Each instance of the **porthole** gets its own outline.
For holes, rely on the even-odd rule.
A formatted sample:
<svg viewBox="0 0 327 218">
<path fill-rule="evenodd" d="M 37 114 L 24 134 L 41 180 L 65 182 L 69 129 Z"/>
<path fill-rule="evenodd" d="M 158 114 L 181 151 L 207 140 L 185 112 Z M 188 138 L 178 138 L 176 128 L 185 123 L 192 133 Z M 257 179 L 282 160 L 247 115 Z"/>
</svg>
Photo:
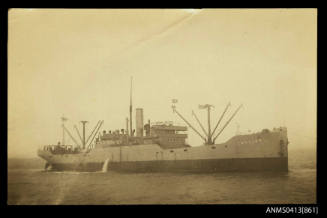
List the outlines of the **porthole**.
<svg viewBox="0 0 327 218">
<path fill-rule="evenodd" d="M 170 150 L 170 152 L 175 152 L 172 150 Z"/>
<path fill-rule="evenodd" d="M 213 149 L 216 149 L 216 147 L 214 146 L 210 147 Z"/>
<path fill-rule="evenodd" d="M 225 145 L 225 148 L 227 148 L 227 145 Z"/>
<path fill-rule="evenodd" d="M 185 149 L 184 149 L 185 152 L 189 150 Z"/>
</svg>

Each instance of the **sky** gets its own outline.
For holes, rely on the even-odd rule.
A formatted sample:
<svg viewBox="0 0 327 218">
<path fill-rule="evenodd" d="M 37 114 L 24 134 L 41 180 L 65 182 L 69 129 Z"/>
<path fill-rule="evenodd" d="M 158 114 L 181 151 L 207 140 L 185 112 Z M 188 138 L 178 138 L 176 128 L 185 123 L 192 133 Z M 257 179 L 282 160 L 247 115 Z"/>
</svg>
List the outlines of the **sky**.
<svg viewBox="0 0 327 218">
<path fill-rule="evenodd" d="M 9 13 L 8 34 L 8 157 L 35 157 L 38 147 L 50 144 L 55 144 L 62 139 L 61 116 L 69 118 L 65 125 L 77 140 L 78 137 L 72 126 L 77 125 L 82 130 L 81 120 L 89 121 L 86 127 L 87 137 L 99 120 L 105 120 L 101 130 L 113 130 L 125 128 L 126 119 L 129 115 L 130 80 L 133 76 L 133 108 L 144 108 L 144 122 L 172 121 L 180 125 L 186 125 L 171 109 L 171 99 L 178 99 L 177 110 L 200 131 L 202 131 L 192 116 L 192 109 L 207 128 L 207 112 L 198 108 L 198 104 L 211 104 L 215 107 L 211 111 L 211 124 L 213 128 L 227 104 L 231 101 L 231 107 L 221 123 L 226 121 L 241 103 L 243 107 L 215 142 L 222 143 L 235 135 L 238 130 L 243 134 L 284 126 L 288 128 L 289 149 L 301 147 L 315 148 L 316 143 L 317 77 L 317 9 L 311 9 L 54 9 L 11 9 Z M 189 128 L 188 144 L 198 146 L 204 142 Z"/>
</svg>

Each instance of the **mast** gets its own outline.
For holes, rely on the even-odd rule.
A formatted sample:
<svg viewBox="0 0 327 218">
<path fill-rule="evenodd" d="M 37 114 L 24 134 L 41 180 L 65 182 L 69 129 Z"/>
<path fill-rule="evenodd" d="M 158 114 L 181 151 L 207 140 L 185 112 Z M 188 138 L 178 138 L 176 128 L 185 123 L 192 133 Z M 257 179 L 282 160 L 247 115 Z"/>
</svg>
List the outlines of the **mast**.
<svg viewBox="0 0 327 218">
<path fill-rule="evenodd" d="M 83 149 L 85 149 L 85 124 L 89 121 L 80 121 L 83 125 L 83 140 L 82 145 L 83 143 Z"/>
<path fill-rule="evenodd" d="M 212 144 L 211 139 L 211 133 L 210 118 L 210 108 L 212 107 L 208 106 L 207 110 L 208 108 L 208 144 Z"/>
<path fill-rule="evenodd" d="M 133 136 L 132 120 L 132 81 L 133 77 L 131 77 L 130 93 L 130 136 Z"/>
<path fill-rule="evenodd" d="M 126 135 L 130 134 L 129 133 L 129 129 L 128 127 L 129 123 L 128 125 L 129 121 L 129 120 L 126 116 Z"/>
<path fill-rule="evenodd" d="M 208 133 L 207 140 L 207 144 L 213 144 L 212 139 L 211 129 L 210 120 L 210 110 L 212 106 L 213 108 L 213 105 L 207 104 L 205 105 L 199 105 L 199 109 L 207 109 L 208 115 Z"/>
<path fill-rule="evenodd" d="M 66 144 L 65 143 L 65 134 L 64 123 L 68 120 L 65 116 L 64 118 L 64 114 L 61 118 L 62 122 L 63 132 L 62 141 L 62 145 Z"/>
</svg>

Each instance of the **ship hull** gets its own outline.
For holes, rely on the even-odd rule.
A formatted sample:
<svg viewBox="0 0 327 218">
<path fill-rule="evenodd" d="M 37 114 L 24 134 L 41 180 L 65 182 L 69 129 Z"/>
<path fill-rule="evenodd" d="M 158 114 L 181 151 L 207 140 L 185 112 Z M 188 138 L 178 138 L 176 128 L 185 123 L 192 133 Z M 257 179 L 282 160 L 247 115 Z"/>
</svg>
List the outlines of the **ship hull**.
<svg viewBox="0 0 327 218">
<path fill-rule="evenodd" d="M 141 161 L 119 162 L 109 162 L 106 169 L 104 169 L 105 164 L 104 162 L 100 163 L 99 162 L 80 164 L 72 164 L 68 163 L 64 164 L 52 164 L 52 170 L 65 171 L 69 170 L 76 171 L 86 171 L 90 172 L 95 171 L 109 171 L 132 172 L 181 172 L 204 173 L 218 172 L 235 171 L 288 171 L 288 157 L 277 157 L 275 158 L 248 158 L 226 159 L 219 159 L 187 160 L 173 160 L 151 161 Z"/>
<path fill-rule="evenodd" d="M 107 171 L 144 172 L 211 172 L 234 171 L 288 171 L 288 142 L 286 128 L 274 131 L 266 132 L 261 132 L 253 134 L 235 136 L 226 142 L 221 144 L 207 145 L 171 149 L 165 149 L 157 144 L 146 144 L 132 145 L 114 146 L 103 143 L 97 144 L 94 149 L 76 154 L 53 154 L 46 150 L 39 150 L 38 155 L 50 164 L 52 170 L 94 171 Z"/>
</svg>

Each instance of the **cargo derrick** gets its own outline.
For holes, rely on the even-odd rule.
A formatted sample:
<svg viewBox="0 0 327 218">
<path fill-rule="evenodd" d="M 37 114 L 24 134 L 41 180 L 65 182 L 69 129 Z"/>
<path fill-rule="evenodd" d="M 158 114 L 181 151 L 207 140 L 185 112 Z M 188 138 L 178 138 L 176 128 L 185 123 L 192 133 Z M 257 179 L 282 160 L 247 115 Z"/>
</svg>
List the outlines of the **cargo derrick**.
<svg viewBox="0 0 327 218">
<path fill-rule="evenodd" d="M 223 131 L 234 117 L 238 111 L 239 111 L 242 106 L 242 105 L 239 106 L 234 113 L 221 129 L 217 135 L 213 138 L 213 136 L 223 117 L 230 106 L 232 104 L 228 103 L 227 105 L 216 125 L 213 131 L 211 133 L 211 129 L 210 112 L 211 108 L 215 106 L 207 104 L 203 105 L 199 105 L 199 109 L 207 109 L 208 121 L 208 131 L 206 131 L 200 121 L 196 115 L 194 111 L 192 111 L 192 114 L 195 118 L 197 122 L 200 126 L 206 136 L 206 137 L 200 134 L 198 130 L 191 125 L 189 121 L 188 121 L 177 111 L 175 103 L 177 103 L 177 102 L 176 98 L 175 100 L 174 98 L 172 108 L 174 113 L 176 113 L 193 131 L 204 140 L 204 144 L 207 145 L 211 145 L 215 144 L 215 141 L 217 138 Z"/>
</svg>

